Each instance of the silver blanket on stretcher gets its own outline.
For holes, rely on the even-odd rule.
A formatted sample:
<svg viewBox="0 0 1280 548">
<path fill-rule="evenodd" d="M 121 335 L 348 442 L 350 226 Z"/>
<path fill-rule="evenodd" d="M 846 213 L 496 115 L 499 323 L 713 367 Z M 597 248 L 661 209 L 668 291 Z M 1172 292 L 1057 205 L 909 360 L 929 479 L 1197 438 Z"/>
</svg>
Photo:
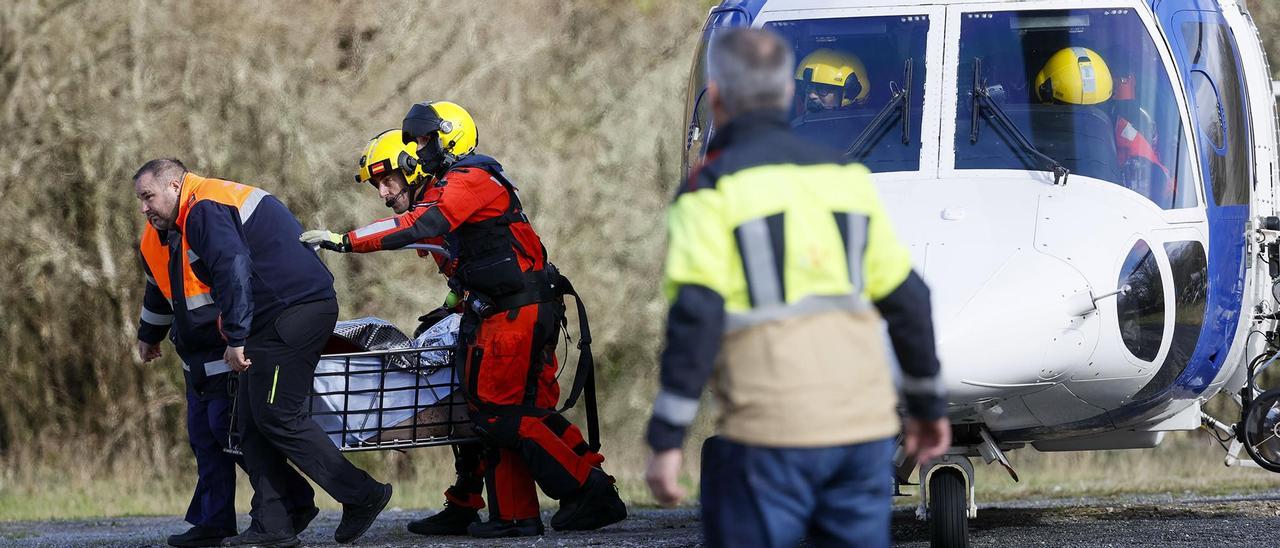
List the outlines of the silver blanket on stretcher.
<svg viewBox="0 0 1280 548">
<path fill-rule="evenodd" d="M 317 365 L 313 388 L 315 395 L 306 404 L 313 417 L 337 447 L 359 445 L 380 432 L 410 420 L 421 408 L 446 400 L 457 386 L 449 350 L 425 350 L 421 352 L 393 355 L 384 363 L 384 357 L 322 358 Z M 369 317 L 339 322 L 335 327 L 334 334 L 368 350 L 380 350 L 437 347 L 453 347 L 456 343 L 460 315 L 454 314 L 441 320 L 415 339 L 411 339 L 393 325 L 379 318 Z M 409 406 L 417 408 L 382 410 Z"/>
</svg>

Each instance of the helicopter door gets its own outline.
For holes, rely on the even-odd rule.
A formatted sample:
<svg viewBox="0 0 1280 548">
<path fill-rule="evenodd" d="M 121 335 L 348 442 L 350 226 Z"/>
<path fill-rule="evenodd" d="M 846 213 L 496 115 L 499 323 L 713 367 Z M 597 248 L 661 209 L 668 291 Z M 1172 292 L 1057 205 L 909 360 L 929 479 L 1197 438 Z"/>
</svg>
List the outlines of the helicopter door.
<svg viewBox="0 0 1280 548">
<path fill-rule="evenodd" d="M 1233 32 L 1221 13 L 1195 10 L 1174 11 L 1171 5 L 1158 13 L 1175 52 L 1190 105 L 1204 183 L 1209 234 L 1204 275 L 1207 279 L 1202 323 L 1197 345 L 1187 367 L 1172 384 L 1197 395 L 1221 372 L 1237 338 L 1245 287 L 1241 274 L 1246 268 L 1244 234 L 1249 213 L 1254 168 L 1250 113 L 1239 53 Z"/>
<path fill-rule="evenodd" d="M 750 16 L 741 8 L 717 8 L 709 14 L 691 69 L 687 90 L 687 100 L 685 114 L 685 132 L 683 136 L 682 159 L 682 178 L 687 175 L 688 171 L 703 158 L 712 132 L 711 121 L 711 111 L 706 92 L 707 80 L 707 51 L 709 43 L 718 31 L 726 28 L 750 26 Z"/>
</svg>

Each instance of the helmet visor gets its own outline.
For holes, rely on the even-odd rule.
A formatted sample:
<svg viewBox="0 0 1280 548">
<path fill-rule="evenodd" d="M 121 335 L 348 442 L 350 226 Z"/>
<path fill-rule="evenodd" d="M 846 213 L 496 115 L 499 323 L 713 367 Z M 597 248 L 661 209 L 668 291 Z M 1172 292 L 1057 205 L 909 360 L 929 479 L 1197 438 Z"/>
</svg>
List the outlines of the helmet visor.
<svg viewBox="0 0 1280 548">
<path fill-rule="evenodd" d="M 412 106 L 402 122 L 402 138 L 404 143 L 415 142 L 417 138 L 427 136 L 441 130 L 441 126 L 443 121 L 433 108 L 423 103 L 419 103 Z"/>
</svg>

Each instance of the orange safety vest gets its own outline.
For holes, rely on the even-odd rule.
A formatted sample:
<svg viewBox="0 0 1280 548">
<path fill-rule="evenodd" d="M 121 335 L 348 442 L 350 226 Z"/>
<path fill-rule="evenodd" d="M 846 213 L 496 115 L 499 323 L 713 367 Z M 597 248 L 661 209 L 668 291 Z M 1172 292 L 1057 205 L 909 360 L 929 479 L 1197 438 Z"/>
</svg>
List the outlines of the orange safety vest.
<svg viewBox="0 0 1280 548">
<path fill-rule="evenodd" d="M 237 208 L 242 224 L 247 222 L 263 198 L 271 194 L 257 187 L 219 179 L 201 177 L 189 172 L 184 175 L 179 201 L 179 209 L 176 225 L 183 234 L 181 244 L 182 252 L 186 259 L 184 263 L 184 275 L 191 272 L 190 265 L 200 258 L 191 250 L 186 238 L 185 229 L 188 214 L 196 202 L 203 200 L 210 200 Z M 201 284 L 204 288 L 204 293 L 193 293 L 188 289 L 186 297 L 188 310 L 214 303 L 208 287 Z"/>
<path fill-rule="evenodd" d="M 171 303 L 175 303 L 169 270 L 169 249 L 167 244 L 160 239 L 158 231 L 148 222 L 141 237 L 140 250 L 155 283 L 162 293 Z M 197 278 L 190 266 L 190 262 L 183 261 L 183 296 L 189 310 L 212 304 L 211 291 L 210 287 Z"/>
</svg>

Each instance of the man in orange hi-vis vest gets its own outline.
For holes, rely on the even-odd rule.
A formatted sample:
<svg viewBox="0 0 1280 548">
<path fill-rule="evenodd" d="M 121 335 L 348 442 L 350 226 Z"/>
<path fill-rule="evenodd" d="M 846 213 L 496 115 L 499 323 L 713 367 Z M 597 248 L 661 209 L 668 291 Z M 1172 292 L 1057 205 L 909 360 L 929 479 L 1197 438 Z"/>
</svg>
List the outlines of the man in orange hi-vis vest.
<svg viewBox="0 0 1280 548">
<path fill-rule="evenodd" d="M 185 313 L 188 304 L 214 303 L 220 316 L 218 327 L 227 344 L 223 357 L 230 369 L 240 372 L 237 403 L 243 455 L 255 493 L 252 527 L 242 534 L 224 540 L 223 545 L 294 546 L 300 544 L 285 502 L 292 494 L 286 481 L 290 462 L 343 505 L 343 514 L 334 536 L 339 543 L 352 542 L 364 534 L 391 499 L 392 490 L 346 460 L 315 422 L 303 413 L 303 403 L 310 389 L 320 354 L 339 316 L 332 277 L 313 249 L 297 241 L 303 227 L 283 203 L 262 189 L 225 180 L 201 177 L 190 172 L 176 159 L 155 159 L 144 164 L 132 178 L 146 218 L 159 230 L 175 230 L 179 240 L 173 248 L 179 259 L 188 263 L 195 278 L 211 288 L 210 293 L 174 299 L 176 317 Z"/>
</svg>

